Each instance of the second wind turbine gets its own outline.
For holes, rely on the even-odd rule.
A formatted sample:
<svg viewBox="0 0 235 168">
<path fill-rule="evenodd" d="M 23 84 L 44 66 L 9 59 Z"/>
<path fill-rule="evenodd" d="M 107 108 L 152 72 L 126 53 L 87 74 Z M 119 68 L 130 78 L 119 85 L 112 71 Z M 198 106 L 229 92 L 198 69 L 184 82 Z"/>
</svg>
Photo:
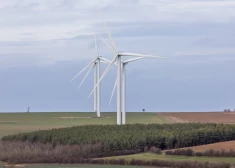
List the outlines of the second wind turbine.
<svg viewBox="0 0 235 168">
<path fill-rule="evenodd" d="M 100 117 L 100 83 L 97 83 L 98 80 L 100 76 L 100 63 L 110 63 L 110 61 L 106 59 L 99 55 L 97 44 L 96 35 L 94 35 L 95 41 L 96 54 L 97 54 L 96 58 L 91 61 L 88 65 L 77 74 L 74 77 L 70 82 L 71 82 L 75 79 L 86 70 L 88 69 L 88 70 L 81 82 L 78 88 L 79 89 L 82 85 L 85 80 L 93 68 L 94 68 L 94 86 L 96 86 L 96 89 L 94 91 L 94 112 L 98 113 L 97 114 L 97 117 Z"/>
</svg>

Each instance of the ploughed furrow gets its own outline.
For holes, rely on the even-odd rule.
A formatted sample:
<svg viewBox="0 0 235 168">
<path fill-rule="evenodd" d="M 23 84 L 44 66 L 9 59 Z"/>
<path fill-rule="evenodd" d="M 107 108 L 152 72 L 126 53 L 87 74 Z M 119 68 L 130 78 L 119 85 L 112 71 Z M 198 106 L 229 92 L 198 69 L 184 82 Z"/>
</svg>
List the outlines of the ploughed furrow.
<svg viewBox="0 0 235 168">
<path fill-rule="evenodd" d="M 181 118 L 170 116 L 165 116 L 165 117 L 169 122 L 174 123 L 188 123 L 189 121 L 181 119 Z"/>
</svg>

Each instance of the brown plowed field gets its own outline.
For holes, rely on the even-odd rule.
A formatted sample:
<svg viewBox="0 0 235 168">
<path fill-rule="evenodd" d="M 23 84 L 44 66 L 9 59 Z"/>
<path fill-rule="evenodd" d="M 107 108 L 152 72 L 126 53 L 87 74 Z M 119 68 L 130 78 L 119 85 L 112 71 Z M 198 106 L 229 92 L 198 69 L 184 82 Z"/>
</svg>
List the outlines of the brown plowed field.
<svg viewBox="0 0 235 168">
<path fill-rule="evenodd" d="M 207 150 L 214 149 L 212 150 L 218 151 L 223 149 L 227 151 L 229 151 L 231 149 L 235 151 L 235 141 L 225 141 L 227 142 L 223 142 L 211 144 L 198 146 L 193 147 L 181 148 L 182 149 L 192 149 L 194 151 L 199 152 L 203 152 Z"/>
<path fill-rule="evenodd" d="M 163 113 L 157 113 L 165 117 L 169 122 L 174 123 L 191 122 L 210 123 L 222 123 L 231 124 L 235 124 L 235 112 L 167 112 Z"/>
<path fill-rule="evenodd" d="M 181 119 L 181 118 L 170 116 L 163 116 L 171 123 L 188 123 L 188 121 L 186 120 Z"/>
</svg>

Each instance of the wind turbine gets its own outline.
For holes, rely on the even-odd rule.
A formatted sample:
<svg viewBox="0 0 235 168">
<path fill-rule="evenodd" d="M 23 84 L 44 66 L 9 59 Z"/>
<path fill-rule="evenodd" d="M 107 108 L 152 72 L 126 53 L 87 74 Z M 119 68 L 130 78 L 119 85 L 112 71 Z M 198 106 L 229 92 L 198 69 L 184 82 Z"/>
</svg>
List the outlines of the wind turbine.
<svg viewBox="0 0 235 168">
<path fill-rule="evenodd" d="M 122 122 L 120 123 L 125 124 L 126 124 L 126 65 L 129 63 L 143 58 L 144 57 L 139 57 L 137 58 L 129 59 L 125 61 L 122 62 L 122 72 L 121 70 L 122 74 L 122 116 L 121 114 L 122 118 Z M 109 104 L 111 104 L 112 98 L 115 90 L 117 86 L 117 80 L 118 82 L 117 78 L 111 95 L 111 96 Z"/>
<path fill-rule="evenodd" d="M 75 79 L 86 70 L 88 69 L 88 70 L 81 82 L 78 88 L 77 87 L 77 91 L 82 85 L 88 76 L 92 69 L 94 69 L 94 86 L 96 87 L 94 91 L 94 112 L 98 113 L 97 114 L 97 117 L 100 117 L 100 81 L 98 84 L 97 81 L 100 76 L 100 63 L 108 63 L 112 62 L 108 60 L 99 55 L 97 44 L 97 42 L 96 35 L 94 35 L 95 40 L 95 44 L 96 54 L 97 54 L 95 59 L 94 59 L 86 66 L 77 74 L 74 77 L 70 82 L 71 82 Z"/>
<path fill-rule="evenodd" d="M 106 75 L 109 71 L 112 65 L 117 61 L 117 125 L 121 125 L 121 88 L 122 83 L 121 70 L 122 62 L 121 57 L 131 56 L 138 57 L 147 57 L 162 58 L 166 58 L 164 57 L 149 55 L 135 53 L 125 52 L 119 52 L 116 47 L 111 35 L 109 31 L 105 22 L 103 22 L 104 24 L 104 26 L 108 34 L 109 38 L 112 43 L 112 46 L 111 46 L 99 35 L 104 43 L 107 45 L 114 54 L 114 56 L 112 60 L 102 75 L 99 79 L 96 85 L 93 90 L 94 91 L 98 85 L 98 83 L 102 81 L 102 80 Z"/>
</svg>

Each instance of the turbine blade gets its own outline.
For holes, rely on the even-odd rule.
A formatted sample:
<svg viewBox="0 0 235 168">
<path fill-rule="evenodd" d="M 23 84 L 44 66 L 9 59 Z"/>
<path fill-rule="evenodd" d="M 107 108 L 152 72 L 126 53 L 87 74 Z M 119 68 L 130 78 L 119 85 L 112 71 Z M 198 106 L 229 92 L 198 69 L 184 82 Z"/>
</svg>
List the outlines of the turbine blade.
<svg viewBox="0 0 235 168">
<path fill-rule="evenodd" d="M 88 100 L 93 93 L 94 91 L 94 88 L 90 93 L 88 97 Z"/>
<path fill-rule="evenodd" d="M 105 63 L 108 64 L 109 62 L 104 61 L 100 61 L 101 63 Z"/>
<path fill-rule="evenodd" d="M 137 57 L 139 58 L 135 58 L 129 59 L 123 62 L 123 63 L 127 63 L 135 61 L 141 59 L 143 59 L 143 57 Z"/>
<path fill-rule="evenodd" d="M 95 63 L 93 63 L 90 67 L 86 74 L 82 80 L 78 88 L 77 89 L 78 91 L 79 89 L 82 85 L 89 74 L 92 68 L 94 67 Z"/>
<path fill-rule="evenodd" d="M 104 61 L 105 62 L 106 62 L 110 63 L 111 61 L 105 58 L 101 57 L 99 58 Z"/>
<path fill-rule="evenodd" d="M 115 55 L 116 53 L 116 51 L 105 41 L 101 35 L 99 35 L 99 36 L 106 46 L 113 52 L 114 52 Z"/>
<path fill-rule="evenodd" d="M 119 55 L 124 56 L 134 56 L 143 57 L 147 57 L 160 58 L 166 58 L 168 57 L 164 57 L 152 55 L 140 54 L 136 53 L 122 52 L 124 53 L 119 53 Z"/>
<path fill-rule="evenodd" d="M 107 32 L 111 42 L 112 42 L 113 50 L 114 48 L 115 52 L 119 52 L 118 51 L 113 40 L 111 35 L 109 31 L 106 23 L 103 18 L 102 16 L 102 19 L 104 26 L 106 30 L 106 32 Z"/>
<path fill-rule="evenodd" d="M 116 55 L 106 69 L 100 78 L 98 79 L 97 84 L 96 84 L 88 97 L 89 98 L 92 94 L 96 88 L 99 82 L 100 83 L 106 75 L 110 69 L 111 67 L 114 63 L 116 61 L 117 55 Z"/>
<path fill-rule="evenodd" d="M 94 32 L 95 45 L 97 56 L 98 58 L 99 54 L 97 44 L 97 40 L 96 35 Z"/>
<path fill-rule="evenodd" d="M 95 57 L 93 55 L 93 51 L 92 53 L 91 48 L 88 47 L 89 54 L 93 60 Z"/>
<path fill-rule="evenodd" d="M 95 59 L 93 60 L 83 69 L 77 74 L 76 74 L 72 80 L 69 82 L 71 82 L 75 79 L 83 72 L 97 60 Z"/>
<path fill-rule="evenodd" d="M 111 61 L 105 58 L 101 57 L 100 59 L 102 59 L 108 62 L 109 64 Z M 117 65 L 116 61 L 114 64 Z"/>
<path fill-rule="evenodd" d="M 110 106 L 114 93 L 117 86 L 117 80 L 116 78 L 115 84 L 112 91 L 111 97 L 109 103 Z"/>
</svg>

